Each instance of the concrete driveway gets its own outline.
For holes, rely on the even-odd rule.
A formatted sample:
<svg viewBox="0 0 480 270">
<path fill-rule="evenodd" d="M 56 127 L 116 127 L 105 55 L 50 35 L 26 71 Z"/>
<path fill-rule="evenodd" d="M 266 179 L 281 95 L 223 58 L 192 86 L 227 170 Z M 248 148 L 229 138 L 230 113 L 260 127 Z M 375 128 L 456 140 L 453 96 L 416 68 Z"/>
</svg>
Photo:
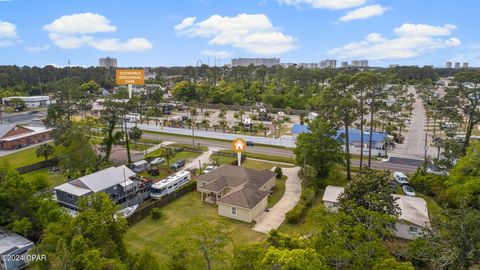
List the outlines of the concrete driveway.
<svg viewBox="0 0 480 270">
<path fill-rule="evenodd" d="M 272 229 L 276 229 L 282 224 L 285 219 L 286 213 L 292 209 L 296 205 L 300 198 L 302 190 L 301 182 L 298 173 L 301 167 L 294 167 L 292 168 L 282 168 L 283 172 L 288 178 L 286 182 L 285 192 L 282 198 L 271 208 L 269 212 L 263 212 L 256 220 L 256 225 L 252 229 L 258 232 L 267 233 Z"/>
</svg>

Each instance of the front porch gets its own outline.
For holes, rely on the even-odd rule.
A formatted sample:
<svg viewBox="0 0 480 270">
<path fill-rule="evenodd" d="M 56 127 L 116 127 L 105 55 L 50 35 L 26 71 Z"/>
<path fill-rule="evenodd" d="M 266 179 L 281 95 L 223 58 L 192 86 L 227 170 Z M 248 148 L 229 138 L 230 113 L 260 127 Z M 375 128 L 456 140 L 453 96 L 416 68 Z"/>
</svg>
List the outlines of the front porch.
<svg viewBox="0 0 480 270">
<path fill-rule="evenodd" d="M 215 204 L 216 204 L 216 202 L 220 197 L 218 193 L 212 192 L 204 192 L 200 191 L 202 201 L 204 201 L 208 203 Z"/>
</svg>

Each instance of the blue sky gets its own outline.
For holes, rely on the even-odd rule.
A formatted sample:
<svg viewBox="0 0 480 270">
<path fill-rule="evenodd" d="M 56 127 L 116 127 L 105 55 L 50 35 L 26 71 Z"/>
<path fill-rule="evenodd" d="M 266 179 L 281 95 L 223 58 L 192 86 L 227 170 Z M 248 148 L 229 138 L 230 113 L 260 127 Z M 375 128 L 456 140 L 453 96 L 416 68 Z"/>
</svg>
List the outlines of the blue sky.
<svg viewBox="0 0 480 270">
<path fill-rule="evenodd" d="M 326 58 L 341 60 L 368 59 L 372 65 L 409 64 L 444 66 L 446 61 L 467 61 L 474 66 L 480 66 L 479 2 L 475 0 L 448 1 L 444 0 L 226 0 L 195 0 L 169 1 L 137 0 L 133 1 L 115 0 L 0 0 L 0 65 L 14 64 L 18 65 L 43 66 L 49 64 L 64 66 L 69 59 L 72 65 L 97 66 L 98 58 L 106 56 L 117 57 L 120 66 L 159 66 L 196 65 L 198 60 L 211 65 L 228 63 L 232 57 L 280 57 L 282 62 L 317 62 Z"/>
</svg>

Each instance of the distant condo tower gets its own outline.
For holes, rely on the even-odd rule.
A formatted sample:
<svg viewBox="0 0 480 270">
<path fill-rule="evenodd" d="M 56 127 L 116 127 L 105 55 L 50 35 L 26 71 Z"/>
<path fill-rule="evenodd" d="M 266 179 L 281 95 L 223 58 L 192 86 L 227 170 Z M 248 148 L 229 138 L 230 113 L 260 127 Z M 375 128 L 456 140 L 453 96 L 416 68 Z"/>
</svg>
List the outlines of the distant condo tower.
<svg viewBox="0 0 480 270">
<path fill-rule="evenodd" d="M 452 68 L 452 62 L 446 62 L 445 68 Z"/>
<path fill-rule="evenodd" d="M 460 62 L 455 62 L 455 68 L 460 68 L 461 66 L 460 67 Z"/>
<path fill-rule="evenodd" d="M 263 65 L 267 67 L 271 67 L 276 65 L 280 65 L 280 58 L 234 58 L 231 60 L 232 66 L 232 67 L 243 66 L 245 67 L 250 65 L 259 66 Z"/>
<path fill-rule="evenodd" d="M 324 59 L 326 60 L 321 60 L 320 63 L 319 67 L 322 68 L 336 68 L 337 61 L 333 59 Z"/>
<path fill-rule="evenodd" d="M 351 62 L 351 66 L 354 67 L 368 67 L 368 60 L 352 60 Z"/>
<path fill-rule="evenodd" d="M 464 68 L 468 68 L 469 66 L 468 62 L 463 62 L 462 68 L 463 67 Z"/>
<path fill-rule="evenodd" d="M 107 58 L 99 58 L 99 67 L 110 68 L 116 68 L 117 66 L 117 59 L 115 58 L 105 57 Z"/>
</svg>

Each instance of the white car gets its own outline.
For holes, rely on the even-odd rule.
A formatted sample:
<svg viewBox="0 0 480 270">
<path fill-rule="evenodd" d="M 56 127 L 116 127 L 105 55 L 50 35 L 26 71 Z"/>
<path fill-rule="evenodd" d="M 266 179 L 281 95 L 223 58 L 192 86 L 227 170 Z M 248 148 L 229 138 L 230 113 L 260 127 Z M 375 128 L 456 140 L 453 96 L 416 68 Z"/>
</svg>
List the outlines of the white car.
<svg viewBox="0 0 480 270">
<path fill-rule="evenodd" d="M 216 169 L 217 167 L 218 166 L 210 165 L 208 166 L 204 169 L 203 174 L 209 173 L 210 172 Z"/>
<path fill-rule="evenodd" d="M 402 186 L 404 185 L 408 185 L 409 184 L 408 177 L 403 173 L 398 171 L 393 173 L 393 176 L 396 182 Z"/>
<path fill-rule="evenodd" d="M 405 194 L 405 195 L 415 197 L 416 195 L 416 194 L 414 190 L 411 186 L 407 185 L 404 185 L 403 184 L 402 189 Z"/>
<path fill-rule="evenodd" d="M 160 157 L 153 159 L 150 163 L 150 165 L 159 165 L 165 162 L 166 161 L 165 158 L 161 157 Z"/>
<path fill-rule="evenodd" d="M 437 175 L 441 175 L 448 176 L 449 174 L 449 172 L 439 167 L 429 167 L 426 172 L 430 174 Z"/>
</svg>

